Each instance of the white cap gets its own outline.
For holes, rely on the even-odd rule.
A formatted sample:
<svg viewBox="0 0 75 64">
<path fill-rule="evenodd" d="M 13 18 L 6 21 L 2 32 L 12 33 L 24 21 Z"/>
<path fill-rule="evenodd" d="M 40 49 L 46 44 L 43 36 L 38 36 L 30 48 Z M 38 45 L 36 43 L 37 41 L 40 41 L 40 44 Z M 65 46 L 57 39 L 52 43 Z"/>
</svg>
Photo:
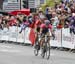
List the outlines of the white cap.
<svg viewBox="0 0 75 64">
<path fill-rule="evenodd" d="M 72 16 L 75 16 L 75 13 L 72 13 Z"/>
</svg>

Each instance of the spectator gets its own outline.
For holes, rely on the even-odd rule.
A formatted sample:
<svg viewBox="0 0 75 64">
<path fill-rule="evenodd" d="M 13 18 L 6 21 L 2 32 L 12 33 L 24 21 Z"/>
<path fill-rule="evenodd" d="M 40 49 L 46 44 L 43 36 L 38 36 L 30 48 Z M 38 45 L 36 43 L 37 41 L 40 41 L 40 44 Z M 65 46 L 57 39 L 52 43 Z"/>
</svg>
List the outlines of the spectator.
<svg viewBox="0 0 75 64">
<path fill-rule="evenodd" d="M 71 33 L 75 34 L 75 13 L 72 13 L 72 15 L 70 23 L 70 33 Z"/>
</svg>

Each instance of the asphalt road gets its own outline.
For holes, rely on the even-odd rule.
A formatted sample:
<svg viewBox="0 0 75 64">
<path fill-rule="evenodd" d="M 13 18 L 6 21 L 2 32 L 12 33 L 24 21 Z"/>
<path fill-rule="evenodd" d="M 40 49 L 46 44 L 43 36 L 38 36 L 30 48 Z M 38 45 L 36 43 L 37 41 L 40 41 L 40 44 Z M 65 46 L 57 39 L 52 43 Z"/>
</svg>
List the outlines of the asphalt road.
<svg viewBox="0 0 75 64">
<path fill-rule="evenodd" d="M 51 56 L 49 60 L 43 59 L 42 58 L 39 52 L 39 56 L 35 57 L 37 56 L 34 55 L 33 48 L 32 46 L 26 46 L 18 45 L 10 44 L 0 43 L 0 64 L 75 64 L 75 53 L 68 52 L 64 51 L 55 50 L 51 50 Z"/>
</svg>

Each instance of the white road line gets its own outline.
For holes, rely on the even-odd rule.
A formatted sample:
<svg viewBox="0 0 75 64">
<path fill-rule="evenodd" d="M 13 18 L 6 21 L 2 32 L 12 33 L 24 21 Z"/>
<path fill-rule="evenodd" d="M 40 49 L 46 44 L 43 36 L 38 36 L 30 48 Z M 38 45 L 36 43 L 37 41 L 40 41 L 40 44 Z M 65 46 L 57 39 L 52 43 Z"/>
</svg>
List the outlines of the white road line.
<svg viewBox="0 0 75 64">
<path fill-rule="evenodd" d="M 0 45 L 0 47 L 5 48 L 14 48 L 12 46 L 2 45 Z"/>
<path fill-rule="evenodd" d="M 22 52 L 19 50 L 11 50 L 5 49 L 1 49 L 0 51 L 3 52 L 8 52 L 13 53 L 16 52 L 14 53 Z"/>
</svg>

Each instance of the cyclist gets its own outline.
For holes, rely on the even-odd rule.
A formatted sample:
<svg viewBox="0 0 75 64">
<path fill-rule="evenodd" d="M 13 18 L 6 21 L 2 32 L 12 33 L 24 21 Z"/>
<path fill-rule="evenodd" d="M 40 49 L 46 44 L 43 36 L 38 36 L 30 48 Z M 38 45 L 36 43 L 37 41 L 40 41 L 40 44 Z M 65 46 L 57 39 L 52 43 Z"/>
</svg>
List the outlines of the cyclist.
<svg viewBox="0 0 75 64">
<path fill-rule="evenodd" d="M 49 33 L 52 33 L 52 25 L 51 25 L 49 20 L 45 20 L 44 23 L 43 22 L 40 26 L 40 33 L 42 37 L 41 36 L 40 45 L 41 47 L 43 44 L 44 38 L 45 40 L 45 34 L 48 38 L 47 44 L 48 42 L 49 44 L 51 34 Z"/>
<path fill-rule="evenodd" d="M 35 29 L 38 37 L 38 33 L 40 33 L 40 26 L 43 22 L 45 18 L 45 16 L 42 11 L 39 11 L 39 12 L 36 18 L 35 25 Z"/>
<path fill-rule="evenodd" d="M 36 43 L 38 42 L 38 35 L 40 32 L 40 26 L 42 22 L 41 21 L 38 15 L 35 20 L 35 25 L 34 23 L 35 30 L 34 28 L 35 32 L 35 45 L 36 47 Z M 40 48 L 39 47 L 39 49 L 40 49 Z"/>
</svg>

